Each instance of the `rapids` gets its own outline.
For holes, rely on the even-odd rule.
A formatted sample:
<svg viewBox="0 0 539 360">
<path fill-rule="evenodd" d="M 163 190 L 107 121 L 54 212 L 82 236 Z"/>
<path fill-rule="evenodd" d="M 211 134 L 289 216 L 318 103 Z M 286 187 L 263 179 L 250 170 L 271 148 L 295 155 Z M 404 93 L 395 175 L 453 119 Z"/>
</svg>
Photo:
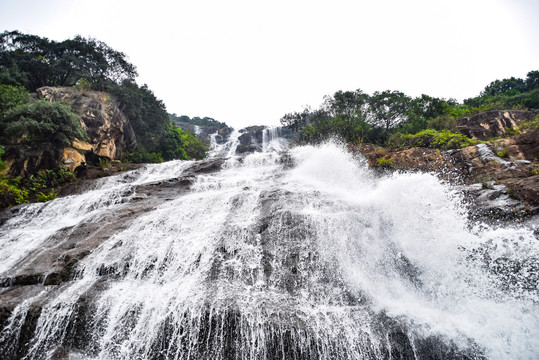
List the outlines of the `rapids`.
<svg viewBox="0 0 539 360">
<path fill-rule="evenodd" d="M 24 293 L 8 315 L 0 336 L 2 359 L 466 359 L 533 359 L 539 356 L 539 297 L 537 289 L 539 246 L 535 223 L 489 225 L 469 220 L 467 204 L 459 191 L 430 174 L 396 173 L 382 176 L 370 170 L 362 156 L 354 156 L 337 143 L 289 148 L 277 128 L 266 128 L 260 151 L 242 157 L 234 155 L 241 132 L 233 131 L 228 142 L 218 145 L 212 137 L 212 157 L 227 157 L 219 171 L 195 174 L 188 185 L 167 185 L 188 187 L 138 213 L 133 206 L 150 200 L 140 190 L 153 187 L 157 193 L 169 180 L 183 177 L 196 162 L 171 161 L 101 180 L 87 193 L 26 206 L 0 226 L 0 278 L 7 279 L 33 259 L 44 256 L 69 233 L 87 239 L 75 233 L 89 222 L 105 227 L 112 225 L 103 219 L 116 212 L 127 211 L 131 214 L 76 264 L 68 280 L 54 285 L 37 284 L 37 291 Z M 0 292 L 0 302 L 6 294 L 26 286 L 5 286 Z"/>
</svg>

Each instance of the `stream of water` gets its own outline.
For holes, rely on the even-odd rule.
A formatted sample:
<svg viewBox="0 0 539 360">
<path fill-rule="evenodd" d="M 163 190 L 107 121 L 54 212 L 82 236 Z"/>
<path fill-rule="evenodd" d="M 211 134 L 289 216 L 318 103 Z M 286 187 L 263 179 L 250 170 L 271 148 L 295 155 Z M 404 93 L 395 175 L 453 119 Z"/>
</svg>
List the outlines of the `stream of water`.
<svg viewBox="0 0 539 360">
<path fill-rule="evenodd" d="M 42 290 L 22 300 L 13 310 L 1 334 L 0 347 L 6 358 L 47 359 L 60 356 L 71 359 L 533 359 L 539 358 L 539 297 L 537 289 L 538 241 L 533 224 L 514 226 L 493 226 L 468 221 L 468 209 L 460 193 L 431 174 L 398 173 L 381 176 L 370 171 L 362 156 L 354 156 L 337 143 L 288 148 L 275 127 L 263 132 L 262 151 L 241 157 L 234 155 L 240 133 L 234 131 L 226 144 L 215 145 L 211 155 L 229 158 L 220 171 L 197 175 L 189 190 L 131 219 L 78 263 L 71 279 L 59 285 L 42 286 Z M 104 179 L 88 192 L 26 207 L 0 227 L 0 273 L 3 278 L 48 249 L 49 240 L 69 228 L 72 232 L 88 221 L 97 222 L 108 214 L 132 205 L 139 185 L 159 187 L 163 181 L 180 177 L 195 162 L 173 161 Z M 24 335 L 25 325 L 36 306 L 35 332 Z M 20 353 L 22 337 L 26 343 Z"/>
</svg>

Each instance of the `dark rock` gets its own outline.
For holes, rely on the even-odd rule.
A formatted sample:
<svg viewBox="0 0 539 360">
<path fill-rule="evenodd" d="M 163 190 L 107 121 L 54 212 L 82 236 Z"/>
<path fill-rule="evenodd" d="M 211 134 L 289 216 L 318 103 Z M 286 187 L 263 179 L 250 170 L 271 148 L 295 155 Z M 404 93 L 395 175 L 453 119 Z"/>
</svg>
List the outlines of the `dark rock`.
<svg viewBox="0 0 539 360">
<path fill-rule="evenodd" d="M 458 128 L 460 132 L 469 137 L 479 139 L 488 139 L 494 137 L 505 136 L 509 129 L 515 129 L 523 122 L 532 120 L 539 112 L 539 111 L 511 110 L 494 110 L 480 113 L 469 117 L 461 118 L 457 120 Z"/>
</svg>

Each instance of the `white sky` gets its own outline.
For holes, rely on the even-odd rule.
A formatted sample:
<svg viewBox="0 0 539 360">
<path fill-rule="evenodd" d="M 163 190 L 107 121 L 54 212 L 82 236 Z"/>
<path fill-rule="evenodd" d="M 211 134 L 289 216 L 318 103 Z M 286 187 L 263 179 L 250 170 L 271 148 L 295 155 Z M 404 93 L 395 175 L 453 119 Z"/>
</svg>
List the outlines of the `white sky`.
<svg viewBox="0 0 539 360">
<path fill-rule="evenodd" d="M 319 106 L 325 96 L 340 90 L 361 89 L 368 93 L 389 89 L 402 91 L 411 96 L 428 95 L 460 100 L 477 95 L 491 81 L 513 76 L 525 78 L 527 71 L 539 69 L 539 0 L 463 0 L 441 1 L 430 0 L 326 1 L 272 1 L 202 0 L 192 1 L 46 0 L 0 0 L 0 30 L 17 30 L 59 41 L 79 35 L 96 38 L 125 53 L 139 71 L 138 84 L 146 83 L 166 105 L 169 112 L 189 116 L 208 116 L 236 127 L 259 124 L 277 124 L 284 113 L 302 110 L 304 105 Z"/>
</svg>

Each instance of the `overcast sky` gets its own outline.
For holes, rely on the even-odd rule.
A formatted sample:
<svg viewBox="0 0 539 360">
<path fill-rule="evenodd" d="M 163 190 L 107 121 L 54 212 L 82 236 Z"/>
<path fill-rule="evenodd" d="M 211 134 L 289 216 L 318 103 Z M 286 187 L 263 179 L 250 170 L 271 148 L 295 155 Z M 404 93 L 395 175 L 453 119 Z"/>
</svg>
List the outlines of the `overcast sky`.
<svg viewBox="0 0 539 360">
<path fill-rule="evenodd" d="M 191 116 L 208 116 L 236 127 L 259 124 L 277 124 L 284 113 L 301 110 L 306 104 L 318 108 L 324 97 L 338 90 L 361 89 L 368 93 L 389 89 L 402 91 L 411 96 L 428 95 L 462 100 L 477 95 L 491 81 L 513 76 L 524 78 L 529 70 L 539 70 L 539 0 L 463 0 L 441 1 L 428 0 L 326 1 L 240 1 L 232 0 L 198 1 L 40 0 L 0 0 L 0 30 L 17 30 L 59 41 L 79 35 L 96 38 L 125 53 L 139 71 L 138 84 L 146 83 L 166 105 L 169 112 Z"/>
</svg>

